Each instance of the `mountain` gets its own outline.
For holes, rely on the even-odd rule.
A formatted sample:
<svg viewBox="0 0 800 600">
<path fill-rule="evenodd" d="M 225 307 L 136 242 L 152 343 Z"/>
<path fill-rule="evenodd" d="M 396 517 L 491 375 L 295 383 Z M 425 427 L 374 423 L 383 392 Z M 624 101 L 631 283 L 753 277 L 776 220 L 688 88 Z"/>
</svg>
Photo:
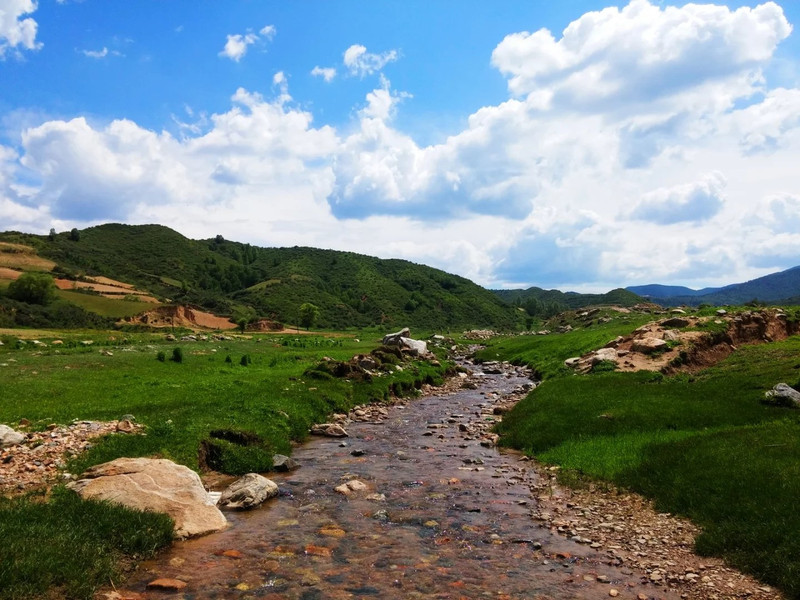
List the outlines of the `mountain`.
<svg viewBox="0 0 800 600">
<path fill-rule="evenodd" d="M 690 288 L 682 286 L 672 286 L 656 284 L 649 285 L 635 286 L 630 286 L 625 289 L 638 295 L 645 298 L 667 298 L 681 296 L 697 296 L 714 293 L 722 288 L 704 288 L 700 290 L 694 290 Z"/>
<path fill-rule="evenodd" d="M 666 306 L 707 304 L 716 305 L 727 305 L 744 304 L 754 300 L 764 302 L 789 303 L 800 296 L 800 265 L 784 271 L 765 276 L 742 283 L 734 284 L 719 288 L 708 288 L 697 290 L 675 286 L 650 285 L 646 286 L 633 286 L 625 289 L 645 296 L 652 301 Z"/>
<path fill-rule="evenodd" d="M 547 318 L 565 310 L 580 308 L 586 306 L 612 304 L 626 306 L 631 306 L 644 301 L 644 299 L 631 291 L 619 288 L 603 294 L 581 294 L 574 292 L 562 292 L 558 290 L 546 290 L 536 287 L 525 289 L 503 290 L 492 290 L 495 294 L 505 302 L 511 305 L 524 308 L 529 315 Z"/>
<path fill-rule="evenodd" d="M 44 236 L 14 232 L 0 233 L 0 241 L 32 246 L 39 257 L 55 262 L 54 275 L 71 279 L 87 276 L 101 276 L 131 284 L 162 300 L 192 304 L 223 314 L 253 314 L 291 324 L 299 322 L 299 306 L 307 302 L 320 308 L 316 327 L 335 329 L 374 326 L 389 328 L 407 326 L 434 329 L 484 327 L 509 330 L 517 328 L 521 320 L 520 311 L 509 306 L 491 292 L 464 278 L 436 269 L 402 260 L 385 260 L 353 253 L 311 248 L 264 248 L 226 240 L 219 236 L 206 240 L 192 240 L 165 226 L 106 224 L 83 230 Z"/>
</svg>

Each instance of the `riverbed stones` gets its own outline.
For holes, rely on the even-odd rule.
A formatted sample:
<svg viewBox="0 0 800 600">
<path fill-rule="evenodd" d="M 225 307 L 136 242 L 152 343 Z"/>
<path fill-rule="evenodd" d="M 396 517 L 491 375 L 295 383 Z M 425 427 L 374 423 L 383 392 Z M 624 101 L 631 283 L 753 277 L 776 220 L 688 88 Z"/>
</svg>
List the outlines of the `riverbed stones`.
<svg viewBox="0 0 800 600">
<path fill-rule="evenodd" d="M 217 505 L 231 509 L 251 509 L 261 504 L 269 499 L 277 496 L 279 491 L 277 484 L 270 480 L 256 473 L 248 473 L 230 485 L 222 494 Z"/>
<path fill-rule="evenodd" d="M 21 444 L 26 438 L 25 434 L 18 432 L 6 425 L 0 425 L 0 447 L 11 446 Z"/>
<path fill-rule="evenodd" d="M 273 469 L 278 472 L 288 472 L 294 470 L 299 466 L 297 462 L 293 459 L 285 455 L 279 454 L 275 454 L 273 457 Z"/>
<path fill-rule="evenodd" d="M 317 424 L 312 426 L 311 430 L 311 434 L 327 437 L 333 437 L 337 438 L 342 437 L 348 437 L 348 433 L 341 425 L 334 423 L 324 423 L 322 424 Z"/>
<path fill-rule="evenodd" d="M 334 491 L 349 497 L 355 493 L 367 490 L 368 486 L 359 480 L 353 479 L 335 487 Z"/>
<path fill-rule="evenodd" d="M 83 498 L 105 500 L 139 510 L 166 513 L 173 519 L 175 536 L 179 538 L 187 538 L 206 534 L 224 529 L 227 525 L 226 519 L 210 498 L 197 474 L 189 468 L 165 459 L 133 458 L 121 458 L 92 467 L 85 472 L 80 480 L 67 485 Z"/>
</svg>

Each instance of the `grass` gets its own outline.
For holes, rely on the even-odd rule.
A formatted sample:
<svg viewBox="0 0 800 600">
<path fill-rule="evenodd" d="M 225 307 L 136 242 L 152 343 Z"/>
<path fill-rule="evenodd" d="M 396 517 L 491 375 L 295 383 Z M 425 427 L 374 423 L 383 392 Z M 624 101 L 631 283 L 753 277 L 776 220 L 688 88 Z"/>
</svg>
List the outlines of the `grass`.
<svg viewBox="0 0 800 600">
<path fill-rule="evenodd" d="M 0 554 L 0 597 L 12 600 L 26 600 L 42 596 L 89 599 L 98 585 L 120 580 L 125 566 L 134 560 L 148 558 L 172 541 L 173 520 L 163 514 L 141 512 L 103 502 L 83 501 L 74 493 L 63 488 L 56 488 L 49 502 L 35 496 L 14 499 L 0 498 L 0 539 L 4 540 Z"/>
<path fill-rule="evenodd" d="M 724 361 L 693 376 L 681 375 L 666 377 L 658 373 L 606 373 L 584 376 L 567 375 L 557 364 L 565 355 L 577 355 L 598 336 L 586 329 L 561 336 L 529 337 L 494 342 L 481 355 L 527 362 L 543 359 L 543 373 L 548 379 L 510 412 L 500 426 L 501 443 L 523 450 L 548 463 L 561 464 L 568 479 L 603 479 L 652 497 L 660 510 L 686 515 L 705 530 L 695 543 L 700 554 L 721 556 L 731 564 L 781 588 L 791 598 L 800 598 L 800 514 L 794 508 L 800 493 L 800 412 L 761 404 L 764 392 L 781 380 L 795 386 L 800 376 L 800 337 L 771 344 L 742 347 Z"/>
<path fill-rule="evenodd" d="M 66 290 L 57 290 L 57 296 L 88 311 L 96 313 L 104 317 L 121 318 L 138 314 L 145 311 L 153 309 L 161 305 L 146 302 L 121 299 L 108 298 L 94 294 L 90 294 Z"/>
</svg>

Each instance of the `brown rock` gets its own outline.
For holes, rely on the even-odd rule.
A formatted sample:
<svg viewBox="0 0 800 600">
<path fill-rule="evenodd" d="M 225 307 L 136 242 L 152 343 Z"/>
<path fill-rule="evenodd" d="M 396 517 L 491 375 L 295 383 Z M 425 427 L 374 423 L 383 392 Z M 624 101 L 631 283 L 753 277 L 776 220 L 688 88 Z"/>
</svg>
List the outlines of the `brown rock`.
<svg viewBox="0 0 800 600">
<path fill-rule="evenodd" d="M 167 591 L 179 591 L 187 587 L 187 583 L 179 579 L 163 578 L 159 578 L 148 583 L 146 588 Z"/>
</svg>

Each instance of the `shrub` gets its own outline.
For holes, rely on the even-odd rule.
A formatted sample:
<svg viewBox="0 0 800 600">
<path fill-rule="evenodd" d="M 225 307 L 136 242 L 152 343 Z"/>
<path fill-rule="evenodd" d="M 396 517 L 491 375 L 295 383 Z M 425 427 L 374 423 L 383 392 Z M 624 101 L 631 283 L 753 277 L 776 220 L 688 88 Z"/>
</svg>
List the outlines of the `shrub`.
<svg viewBox="0 0 800 600">
<path fill-rule="evenodd" d="M 176 347 L 173 351 L 171 360 L 177 363 L 182 363 L 183 359 L 183 353 L 181 348 L 180 347 Z"/>
<path fill-rule="evenodd" d="M 252 361 L 249 355 L 247 354 L 246 354 L 241 357 L 240 364 L 242 366 L 248 366 Z"/>
<path fill-rule="evenodd" d="M 157 354 L 157 360 L 161 362 L 165 362 L 166 358 L 166 355 L 164 351 L 159 351 Z"/>
<path fill-rule="evenodd" d="M 46 273 L 28 272 L 23 274 L 16 280 L 11 282 L 8 287 L 8 295 L 15 300 L 32 304 L 47 305 L 55 298 L 56 293 L 56 289 L 54 281 L 52 277 Z"/>
</svg>

